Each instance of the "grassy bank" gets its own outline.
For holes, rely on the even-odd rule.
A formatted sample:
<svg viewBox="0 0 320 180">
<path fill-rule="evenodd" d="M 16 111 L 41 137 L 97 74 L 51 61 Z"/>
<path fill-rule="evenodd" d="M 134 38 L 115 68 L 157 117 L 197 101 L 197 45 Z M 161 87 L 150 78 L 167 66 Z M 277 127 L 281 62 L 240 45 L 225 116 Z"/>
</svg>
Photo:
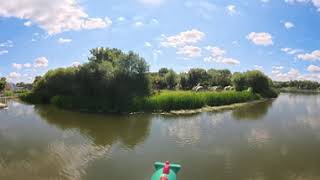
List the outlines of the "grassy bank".
<svg viewBox="0 0 320 180">
<path fill-rule="evenodd" d="M 166 111 L 164 112 L 175 110 L 181 110 L 196 109 L 201 108 L 207 106 L 215 106 L 230 105 L 230 104 L 246 102 L 256 100 L 261 98 L 260 96 L 247 91 L 238 92 L 234 91 L 216 92 L 203 92 L 181 91 L 164 91 L 160 93 L 147 98 L 141 99 L 136 100 L 133 104 L 133 111 L 138 111 L 161 112 Z"/>
</svg>

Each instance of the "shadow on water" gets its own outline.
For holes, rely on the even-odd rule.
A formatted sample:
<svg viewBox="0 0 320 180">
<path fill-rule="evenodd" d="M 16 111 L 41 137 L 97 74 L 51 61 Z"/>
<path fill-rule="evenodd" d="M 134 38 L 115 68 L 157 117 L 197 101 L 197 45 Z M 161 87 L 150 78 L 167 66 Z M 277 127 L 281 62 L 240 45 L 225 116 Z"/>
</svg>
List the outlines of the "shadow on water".
<svg viewBox="0 0 320 180">
<path fill-rule="evenodd" d="M 128 116 L 120 115 L 108 115 L 90 114 L 67 111 L 61 110 L 57 108 L 50 106 L 36 106 L 35 111 L 40 115 L 42 119 L 48 121 L 46 122 L 57 127 L 62 130 L 75 129 L 79 131 L 83 135 L 88 137 L 93 140 L 96 145 L 100 145 L 104 146 L 113 144 L 115 142 L 120 141 L 129 148 L 134 148 L 138 144 L 144 142 L 145 138 L 149 135 L 150 121 L 151 116 L 146 114 L 140 115 L 132 115 Z"/>
<path fill-rule="evenodd" d="M 232 111 L 232 117 L 236 119 L 237 120 L 258 120 L 263 118 L 268 112 L 268 111 L 272 106 L 274 100 L 268 100 L 266 101 L 248 105 L 237 109 Z"/>
</svg>

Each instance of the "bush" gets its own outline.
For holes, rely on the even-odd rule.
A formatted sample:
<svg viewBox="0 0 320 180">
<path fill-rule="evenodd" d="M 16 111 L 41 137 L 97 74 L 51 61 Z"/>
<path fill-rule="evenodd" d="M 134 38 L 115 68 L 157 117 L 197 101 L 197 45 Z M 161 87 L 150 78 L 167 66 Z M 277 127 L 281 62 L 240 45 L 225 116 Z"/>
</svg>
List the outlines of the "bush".
<svg viewBox="0 0 320 180">
<path fill-rule="evenodd" d="M 245 90 L 252 87 L 252 91 L 261 95 L 262 97 L 271 98 L 277 97 L 278 93 L 273 89 L 273 85 L 272 80 L 265 75 L 261 72 L 256 70 L 252 71 L 248 71 L 244 73 L 235 73 L 232 77 L 232 83 L 235 88 L 237 91 L 241 91 Z"/>
</svg>

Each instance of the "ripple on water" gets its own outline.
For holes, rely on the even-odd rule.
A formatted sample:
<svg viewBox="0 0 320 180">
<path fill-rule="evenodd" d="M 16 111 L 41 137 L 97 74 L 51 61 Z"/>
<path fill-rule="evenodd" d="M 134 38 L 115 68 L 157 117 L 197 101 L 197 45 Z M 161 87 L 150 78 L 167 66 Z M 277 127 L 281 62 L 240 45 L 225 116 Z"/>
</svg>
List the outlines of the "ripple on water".
<svg viewBox="0 0 320 180">
<path fill-rule="evenodd" d="M 60 176 L 64 179 L 73 180 L 73 179 L 77 180 L 81 178 L 86 172 L 86 168 L 88 167 L 89 163 L 95 160 L 106 157 L 110 152 L 111 146 L 97 146 L 91 143 L 76 144 L 72 145 L 68 145 L 63 142 L 58 142 L 53 143 L 49 145 L 48 150 L 49 155 L 51 162 L 56 164 L 57 167 L 60 167 L 58 171 Z"/>
<path fill-rule="evenodd" d="M 271 143 L 271 136 L 269 132 L 265 129 L 252 129 L 249 135 L 248 139 L 249 147 L 254 148 L 262 148 L 269 143 Z"/>
</svg>

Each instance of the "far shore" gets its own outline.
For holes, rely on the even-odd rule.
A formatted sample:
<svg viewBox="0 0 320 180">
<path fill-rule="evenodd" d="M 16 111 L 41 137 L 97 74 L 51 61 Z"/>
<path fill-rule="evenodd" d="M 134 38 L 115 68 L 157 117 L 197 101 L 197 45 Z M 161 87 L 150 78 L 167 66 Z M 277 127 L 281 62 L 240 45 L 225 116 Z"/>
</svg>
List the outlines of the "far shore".
<svg viewBox="0 0 320 180">
<path fill-rule="evenodd" d="M 280 92 L 285 93 L 310 93 L 315 94 L 320 93 L 320 90 L 313 90 L 299 89 L 280 89 Z"/>
</svg>

